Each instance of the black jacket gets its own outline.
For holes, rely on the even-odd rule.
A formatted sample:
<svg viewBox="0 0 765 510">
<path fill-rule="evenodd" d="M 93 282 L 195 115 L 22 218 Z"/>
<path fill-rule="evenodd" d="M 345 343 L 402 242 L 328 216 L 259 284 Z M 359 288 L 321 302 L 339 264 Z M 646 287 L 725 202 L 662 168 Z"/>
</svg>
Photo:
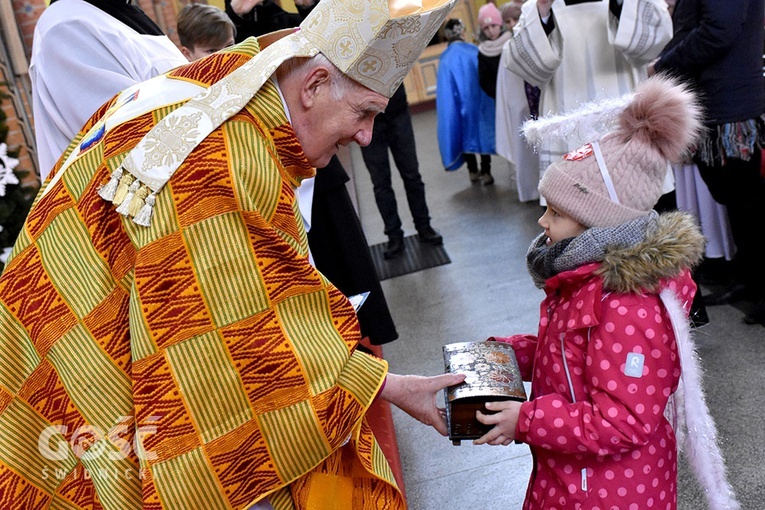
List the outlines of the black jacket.
<svg viewBox="0 0 765 510">
<path fill-rule="evenodd" d="M 374 265 L 365 235 L 346 186 L 350 179 L 336 155 L 325 168 L 318 169 L 314 185 L 311 228 L 308 234 L 309 245 L 317 268 L 342 292 L 347 296 L 369 291 L 369 297 L 358 312 L 362 336 L 369 337 L 371 344 L 378 345 L 395 340 L 399 337 Z"/>
<path fill-rule="evenodd" d="M 257 36 L 283 29 L 297 27 L 312 9 L 313 6 L 306 8 L 297 6 L 298 13 L 287 12 L 272 0 L 266 0 L 242 16 L 237 15 L 231 7 L 231 0 L 225 0 L 225 10 L 229 17 L 235 25 L 237 30 L 235 41 L 238 43 L 251 36 Z"/>
<path fill-rule="evenodd" d="M 690 80 L 700 93 L 708 125 L 716 125 L 758 118 L 765 110 L 765 81 L 763 71 L 764 30 L 763 26 L 765 3 L 761 0 L 677 0 L 673 14 L 674 35 L 655 65 L 656 72 L 668 72 Z"/>
<path fill-rule="evenodd" d="M 492 98 L 496 99 L 496 85 L 500 59 L 501 55 L 497 55 L 492 57 L 487 56 L 479 52 L 478 57 L 478 67 L 479 83 L 483 91 Z"/>
</svg>

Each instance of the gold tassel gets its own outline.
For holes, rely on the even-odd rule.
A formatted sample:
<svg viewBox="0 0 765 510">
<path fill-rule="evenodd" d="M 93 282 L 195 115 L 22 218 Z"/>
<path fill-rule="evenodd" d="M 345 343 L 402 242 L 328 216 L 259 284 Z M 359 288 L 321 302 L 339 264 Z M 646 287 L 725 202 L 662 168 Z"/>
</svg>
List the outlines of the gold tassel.
<svg viewBox="0 0 765 510">
<path fill-rule="evenodd" d="M 131 184 L 116 211 L 123 215 L 127 215 L 129 206 L 132 200 L 135 193 L 141 185 L 141 183 L 139 180 L 135 179 Z"/>
<path fill-rule="evenodd" d="M 106 184 L 99 187 L 98 192 L 99 196 L 105 200 L 111 202 L 114 200 L 116 190 L 118 186 L 120 180 L 123 174 L 123 170 L 121 166 L 119 166 L 111 173 L 110 180 Z"/>
<path fill-rule="evenodd" d="M 142 185 L 136 190 L 132 199 L 129 204 L 128 209 L 128 215 L 133 217 L 140 211 L 144 204 L 144 201 L 149 194 L 150 190 L 146 185 Z"/>
<path fill-rule="evenodd" d="M 123 201 L 127 193 L 129 188 L 132 184 L 136 178 L 132 174 L 128 173 L 123 173 L 118 186 L 115 192 L 112 202 L 115 205 L 120 205 Z"/>
<path fill-rule="evenodd" d="M 156 197 L 155 193 L 151 193 L 145 200 L 143 206 L 139 212 L 135 215 L 133 221 L 137 224 L 142 226 L 149 227 L 153 213 L 153 207 L 155 204 Z"/>
</svg>

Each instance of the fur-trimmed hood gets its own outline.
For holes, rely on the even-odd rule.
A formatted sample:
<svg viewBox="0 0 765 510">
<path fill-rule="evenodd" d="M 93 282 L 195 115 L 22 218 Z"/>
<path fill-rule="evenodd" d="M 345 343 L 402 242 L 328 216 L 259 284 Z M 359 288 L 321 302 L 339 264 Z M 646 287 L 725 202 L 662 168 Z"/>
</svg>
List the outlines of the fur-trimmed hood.
<svg viewBox="0 0 765 510">
<path fill-rule="evenodd" d="M 649 228 L 643 241 L 633 246 L 608 248 L 601 265 L 596 272 L 604 278 L 604 290 L 622 293 L 628 293 L 646 291 L 658 291 L 661 282 L 678 276 L 684 269 L 696 266 L 701 260 L 704 252 L 705 240 L 693 217 L 687 213 L 676 211 L 659 215 L 655 224 Z"/>
</svg>

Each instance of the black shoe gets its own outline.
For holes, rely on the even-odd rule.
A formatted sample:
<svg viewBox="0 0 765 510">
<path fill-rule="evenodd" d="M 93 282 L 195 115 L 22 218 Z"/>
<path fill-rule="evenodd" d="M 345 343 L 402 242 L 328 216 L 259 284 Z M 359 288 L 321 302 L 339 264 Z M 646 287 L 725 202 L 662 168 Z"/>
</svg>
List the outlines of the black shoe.
<svg viewBox="0 0 765 510">
<path fill-rule="evenodd" d="M 419 238 L 420 242 L 433 245 L 439 245 L 443 244 L 443 239 L 441 235 L 435 230 L 431 226 L 427 226 L 422 228 L 418 230 Z"/>
<path fill-rule="evenodd" d="M 736 282 L 732 282 L 722 290 L 708 295 L 704 296 L 704 302 L 706 306 L 716 306 L 726 304 L 732 304 L 744 300 L 750 299 L 750 294 L 744 284 Z"/>
<path fill-rule="evenodd" d="M 400 255 L 404 251 L 405 247 L 403 237 L 390 237 L 386 247 L 383 253 L 384 259 L 392 259 Z"/>
<path fill-rule="evenodd" d="M 743 321 L 747 324 L 753 325 L 758 324 L 765 326 L 765 300 L 760 300 L 751 310 L 751 311 L 744 316 Z"/>
</svg>

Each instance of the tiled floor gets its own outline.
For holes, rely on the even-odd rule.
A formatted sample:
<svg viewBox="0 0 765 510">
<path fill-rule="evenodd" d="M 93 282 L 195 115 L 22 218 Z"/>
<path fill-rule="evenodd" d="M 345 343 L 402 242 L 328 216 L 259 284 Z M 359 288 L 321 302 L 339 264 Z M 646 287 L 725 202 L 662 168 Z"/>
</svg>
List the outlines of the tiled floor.
<svg viewBox="0 0 765 510">
<path fill-rule="evenodd" d="M 500 157 L 494 157 L 495 185 L 487 187 L 469 182 L 466 169 L 445 173 L 439 159 L 435 130 L 435 111 L 430 110 L 413 115 L 419 158 L 434 227 L 442 232 L 452 263 L 384 281 L 383 286 L 401 338 L 382 348 L 394 373 L 438 374 L 443 371 L 441 347 L 445 343 L 484 339 L 491 335 L 535 331 L 542 292 L 534 287 L 525 267 L 525 250 L 539 230 L 536 221 L 543 209 L 536 203 L 518 203 L 510 169 Z M 740 311 L 728 305 L 709 309 L 711 323 L 697 333 L 698 348 L 706 374 L 707 399 L 717 424 L 729 470 L 729 476 L 744 509 L 765 510 L 765 368 L 765 327 L 743 325 Z M 466 441 L 459 447 L 394 408 L 394 417 L 405 479 L 406 490 L 411 510 L 458 510 L 521 509 L 532 460 L 526 445 L 476 447 Z M 370 244 L 386 241 L 372 194 L 372 187 L 357 146 L 350 149 L 360 216 Z M 679 507 L 683 510 L 706 509 L 705 499 L 683 462 L 681 472 Z M 399 178 L 393 178 L 406 234 L 415 234 Z"/>
</svg>

